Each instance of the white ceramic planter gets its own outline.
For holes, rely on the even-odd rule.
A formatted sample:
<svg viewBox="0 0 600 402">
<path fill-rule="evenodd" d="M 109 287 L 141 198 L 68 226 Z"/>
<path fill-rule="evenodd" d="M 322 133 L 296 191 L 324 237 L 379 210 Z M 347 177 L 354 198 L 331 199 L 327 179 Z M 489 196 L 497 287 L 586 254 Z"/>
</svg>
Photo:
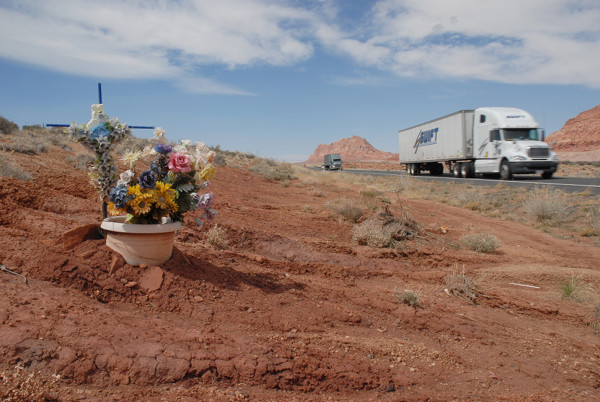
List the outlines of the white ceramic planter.
<svg viewBox="0 0 600 402">
<path fill-rule="evenodd" d="M 145 264 L 152 265 L 159 265 L 164 263 L 169 260 L 172 254 L 175 232 L 181 228 L 181 222 L 157 224 L 134 224 L 124 223 L 125 216 L 108 217 L 102 222 L 101 227 L 105 232 L 106 236 L 106 245 L 123 256 L 127 263 L 133 265 Z"/>
</svg>

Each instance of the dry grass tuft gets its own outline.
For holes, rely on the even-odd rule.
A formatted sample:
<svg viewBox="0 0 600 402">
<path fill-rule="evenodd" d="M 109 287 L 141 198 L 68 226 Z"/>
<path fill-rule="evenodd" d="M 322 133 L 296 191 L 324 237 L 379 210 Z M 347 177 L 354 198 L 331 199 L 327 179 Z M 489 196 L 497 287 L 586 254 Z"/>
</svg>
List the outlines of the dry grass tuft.
<svg viewBox="0 0 600 402">
<path fill-rule="evenodd" d="M 477 298 L 480 293 L 477 288 L 478 282 L 466 274 L 463 267 L 463 271 L 453 270 L 450 274 L 446 276 L 445 280 L 446 290 L 453 295 L 464 299 L 473 304 L 477 304 Z"/>
<path fill-rule="evenodd" d="M 324 205 L 324 207 L 333 211 L 338 214 L 342 218 L 351 222 L 356 222 L 361 219 L 364 213 L 363 208 L 359 205 L 357 201 L 353 199 L 344 198 L 334 199 L 336 200 L 327 201 Z"/>
<path fill-rule="evenodd" d="M 421 293 L 416 291 L 407 290 L 401 291 L 397 288 L 395 296 L 395 301 L 398 303 L 405 304 L 416 309 L 424 306 L 421 301 Z"/>
<path fill-rule="evenodd" d="M 404 211 L 400 217 L 396 217 L 385 207 L 383 212 L 378 215 L 373 215 L 353 228 L 353 239 L 362 245 L 367 245 L 374 248 L 389 248 L 396 247 L 402 241 L 414 238 L 421 230 L 417 222 Z"/>
<path fill-rule="evenodd" d="M 533 195 L 523 203 L 524 212 L 536 222 L 548 225 L 553 225 L 565 222 L 571 214 L 571 206 L 566 197 L 562 192 L 547 187 L 544 189 L 533 192 Z"/>
<path fill-rule="evenodd" d="M 229 246 L 229 241 L 227 237 L 227 234 L 225 229 L 216 224 L 207 230 L 205 236 L 205 240 L 206 244 L 216 249 L 221 250 L 226 250 Z"/>
<path fill-rule="evenodd" d="M 294 170 L 291 164 L 283 162 L 274 161 L 276 160 L 257 158 L 250 167 L 249 170 L 254 172 L 264 177 L 269 180 L 280 181 L 287 181 L 295 179 Z"/>
<path fill-rule="evenodd" d="M 0 176 L 3 176 L 25 181 L 31 181 L 34 177 L 28 172 L 23 170 L 16 167 L 0 155 Z"/>
<path fill-rule="evenodd" d="M 467 248 L 474 251 L 484 253 L 493 253 L 497 251 L 497 249 L 501 247 L 501 243 L 496 237 L 491 234 L 472 234 L 464 236 L 460 239 L 461 244 L 462 244 Z"/>
<path fill-rule="evenodd" d="M 567 278 L 566 278 L 560 282 L 560 287 L 561 297 L 567 299 L 577 301 L 583 301 L 586 297 L 588 293 L 594 291 L 591 285 L 583 280 L 581 277 L 572 274 Z"/>
</svg>

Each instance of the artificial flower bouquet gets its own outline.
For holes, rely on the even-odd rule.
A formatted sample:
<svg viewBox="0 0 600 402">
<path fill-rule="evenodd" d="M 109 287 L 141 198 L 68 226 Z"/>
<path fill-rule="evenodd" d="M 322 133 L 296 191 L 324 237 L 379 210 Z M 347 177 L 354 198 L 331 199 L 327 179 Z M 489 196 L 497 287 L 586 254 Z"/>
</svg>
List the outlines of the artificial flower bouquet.
<svg viewBox="0 0 600 402">
<path fill-rule="evenodd" d="M 163 223 L 169 219 L 173 222 L 182 221 L 185 213 L 199 209 L 203 211 L 200 219 L 196 218 L 196 222 L 202 226 L 202 220 L 211 220 L 218 212 L 211 208 L 214 200 L 212 193 L 201 193 L 215 176 L 216 170 L 213 164 L 215 153 L 199 141 L 192 145 L 190 140 L 182 140 L 179 145 L 173 146 L 169 145 L 161 128 L 154 130 L 154 147 L 149 146 L 140 151 L 126 151 L 122 159 L 130 168 L 121 174 L 116 186 L 112 187 L 109 194 L 108 211 L 111 215 L 126 215 L 125 223 L 150 224 Z M 136 173 L 136 163 L 147 159 L 152 158 L 148 169 Z"/>
</svg>

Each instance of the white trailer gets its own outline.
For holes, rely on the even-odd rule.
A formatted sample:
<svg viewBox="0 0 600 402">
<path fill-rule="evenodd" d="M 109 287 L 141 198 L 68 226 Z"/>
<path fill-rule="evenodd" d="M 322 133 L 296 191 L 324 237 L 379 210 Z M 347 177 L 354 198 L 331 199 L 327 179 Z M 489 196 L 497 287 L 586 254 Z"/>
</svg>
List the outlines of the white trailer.
<svg viewBox="0 0 600 402">
<path fill-rule="evenodd" d="M 405 164 L 409 174 L 417 175 L 426 170 L 433 175 L 442 175 L 444 163 L 456 177 L 472 177 L 476 174 L 499 174 L 502 179 L 508 180 L 515 174 L 540 174 L 545 178 L 551 178 L 558 166 L 558 157 L 543 140 L 543 130 L 539 130 L 539 125 L 530 114 L 520 109 L 495 107 L 460 111 L 422 124 L 399 131 L 399 162 Z"/>
</svg>

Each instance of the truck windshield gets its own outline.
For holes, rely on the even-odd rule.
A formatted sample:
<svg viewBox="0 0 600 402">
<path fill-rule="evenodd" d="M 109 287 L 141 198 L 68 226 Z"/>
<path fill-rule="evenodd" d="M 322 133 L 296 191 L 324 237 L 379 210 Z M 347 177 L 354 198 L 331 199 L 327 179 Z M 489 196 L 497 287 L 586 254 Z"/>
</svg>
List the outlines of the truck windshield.
<svg viewBox="0 0 600 402">
<path fill-rule="evenodd" d="M 507 141 L 532 140 L 539 141 L 538 130 L 534 128 L 532 129 L 503 129 L 504 139 Z"/>
</svg>

